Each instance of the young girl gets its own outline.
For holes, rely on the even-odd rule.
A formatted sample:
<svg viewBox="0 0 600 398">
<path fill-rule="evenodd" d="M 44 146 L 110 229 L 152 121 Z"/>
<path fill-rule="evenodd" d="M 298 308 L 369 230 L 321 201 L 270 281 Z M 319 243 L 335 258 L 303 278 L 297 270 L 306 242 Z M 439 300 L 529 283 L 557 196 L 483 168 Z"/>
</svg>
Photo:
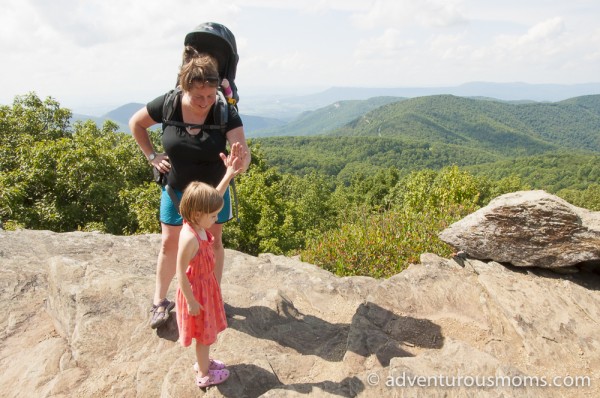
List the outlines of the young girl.
<svg viewBox="0 0 600 398">
<path fill-rule="evenodd" d="M 192 339 L 196 339 L 196 354 L 197 362 L 194 366 L 197 386 L 202 388 L 221 383 L 230 376 L 223 362 L 209 358 L 210 345 L 216 341 L 217 335 L 227 327 L 226 318 L 220 288 L 214 273 L 215 260 L 212 248 L 213 237 L 207 230 L 216 222 L 219 212 L 223 206 L 223 195 L 233 177 L 242 171 L 240 158 L 241 146 L 232 144 L 230 156 L 220 155 L 226 166 L 226 174 L 216 189 L 209 185 L 201 182 L 192 182 L 185 189 L 180 205 L 180 212 L 184 220 L 184 225 L 180 233 L 177 260 L 178 291 L 176 297 L 176 311 L 180 342 L 184 347 L 191 346 Z"/>
</svg>

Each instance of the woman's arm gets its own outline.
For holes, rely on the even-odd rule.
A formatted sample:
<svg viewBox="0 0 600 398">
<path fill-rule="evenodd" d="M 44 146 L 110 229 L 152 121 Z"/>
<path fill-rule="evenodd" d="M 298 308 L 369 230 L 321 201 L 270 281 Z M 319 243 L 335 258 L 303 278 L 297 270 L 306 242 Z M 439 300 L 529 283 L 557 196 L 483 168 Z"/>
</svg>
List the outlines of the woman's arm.
<svg viewBox="0 0 600 398">
<path fill-rule="evenodd" d="M 146 157 L 147 159 L 154 151 L 154 150 L 148 134 L 147 129 L 156 123 L 150 116 L 146 107 L 143 107 L 132 116 L 129 121 L 129 127 L 133 137 L 140 148 Z"/>
<path fill-rule="evenodd" d="M 250 151 L 247 144 L 243 126 L 230 130 L 227 134 L 227 139 L 231 147 L 235 143 L 239 143 L 240 147 L 240 153 L 239 158 L 241 162 L 241 172 L 247 171 L 251 161 L 251 156 Z"/>
<path fill-rule="evenodd" d="M 138 111 L 129 119 L 129 127 L 133 137 L 145 156 L 152 166 L 156 167 L 160 172 L 167 172 L 170 167 L 168 160 L 168 156 L 165 154 L 156 154 L 149 137 L 147 130 L 149 128 L 157 123 L 151 117 L 148 112 L 146 107 L 144 107 Z M 167 160 L 167 162 L 163 162 L 163 160 Z"/>
</svg>

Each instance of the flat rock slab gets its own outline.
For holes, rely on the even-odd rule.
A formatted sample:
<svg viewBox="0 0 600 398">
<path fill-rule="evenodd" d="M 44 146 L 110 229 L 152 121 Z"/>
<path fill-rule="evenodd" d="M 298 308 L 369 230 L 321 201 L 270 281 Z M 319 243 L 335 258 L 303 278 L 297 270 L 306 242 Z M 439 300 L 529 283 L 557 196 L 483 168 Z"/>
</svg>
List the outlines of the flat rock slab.
<svg viewBox="0 0 600 398">
<path fill-rule="evenodd" d="M 232 375 L 228 381 L 205 392 L 195 387 L 192 365 L 195 361 L 193 349 L 180 347 L 174 318 L 156 332 L 149 328 L 149 307 L 160 235 L 118 236 L 77 232 L 63 234 L 27 230 L 14 232 L 0 231 L 0 308 L 5 316 L 0 321 L 0 390 L 5 397 L 334 397 L 593 397 L 600 396 L 600 340 L 596 337 L 600 315 L 600 276 L 592 271 L 560 276 L 547 270 L 528 271 L 468 258 L 458 262 L 429 254 L 403 272 L 383 281 L 365 277 L 340 278 L 315 266 L 290 258 L 266 254 L 256 257 L 228 250 L 222 286 L 229 325 L 212 349 L 212 355 L 228 363 Z M 568 375 L 587 377 L 591 386 L 574 388 L 513 385 L 526 377 L 562 380 Z M 482 387 L 474 383 L 490 383 Z"/>
</svg>

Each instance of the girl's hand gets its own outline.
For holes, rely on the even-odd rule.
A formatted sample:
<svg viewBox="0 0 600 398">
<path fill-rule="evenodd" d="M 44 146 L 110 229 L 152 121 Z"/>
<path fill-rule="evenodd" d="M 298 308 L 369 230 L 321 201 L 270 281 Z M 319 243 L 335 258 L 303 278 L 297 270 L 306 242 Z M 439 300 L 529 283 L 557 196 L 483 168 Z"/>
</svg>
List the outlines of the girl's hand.
<svg viewBox="0 0 600 398">
<path fill-rule="evenodd" d="M 188 314 L 192 316 L 197 316 L 203 308 L 199 303 L 197 300 L 193 299 L 187 302 L 188 310 Z"/>
<path fill-rule="evenodd" d="M 234 143 L 231 147 L 230 155 L 227 156 L 221 152 L 220 156 L 224 163 L 227 168 L 227 173 L 232 177 L 240 174 L 243 170 L 242 168 L 243 162 L 241 157 L 242 155 L 241 145 L 238 143 Z"/>
</svg>

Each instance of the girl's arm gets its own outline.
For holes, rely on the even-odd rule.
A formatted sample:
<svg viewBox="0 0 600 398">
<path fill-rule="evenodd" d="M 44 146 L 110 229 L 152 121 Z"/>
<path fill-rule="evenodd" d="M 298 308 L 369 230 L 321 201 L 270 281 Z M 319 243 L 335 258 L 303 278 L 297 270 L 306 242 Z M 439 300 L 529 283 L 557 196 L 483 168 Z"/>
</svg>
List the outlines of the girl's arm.
<svg viewBox="0 0 600 398">
<path fill-rule="evenodd" d="M 177 266 L 176 270 L 178 281 L 178 285 L 185 299 L 188 306 L 188 313 L 191 315 L 198 315 L 200 310 L 203 309 L 193 295 L 192 289 L 186 274 L 187 268 L 191 260 L 197 252 L 199 247 L 198 242 L 193 233 L 186 228 L 182 228 L 179 239 L 179 242 L 177 258 Z"/>
<path fill-rule="evenodd" d="M 223 196 L 225 194 L 226 190 L 230 183 L 231 179 L 242 172 L 243 172 L 243 150 L 242 145 L 236 142 L 231 145 L 231 150 L 229 156 L 225 156 L 225 154 L 221 153 L 220 156 L 224 163 L 226 167 L 226 172 L 223 178 L 219 184 L 216 188 L 219 193 Z"/>
</svg>

